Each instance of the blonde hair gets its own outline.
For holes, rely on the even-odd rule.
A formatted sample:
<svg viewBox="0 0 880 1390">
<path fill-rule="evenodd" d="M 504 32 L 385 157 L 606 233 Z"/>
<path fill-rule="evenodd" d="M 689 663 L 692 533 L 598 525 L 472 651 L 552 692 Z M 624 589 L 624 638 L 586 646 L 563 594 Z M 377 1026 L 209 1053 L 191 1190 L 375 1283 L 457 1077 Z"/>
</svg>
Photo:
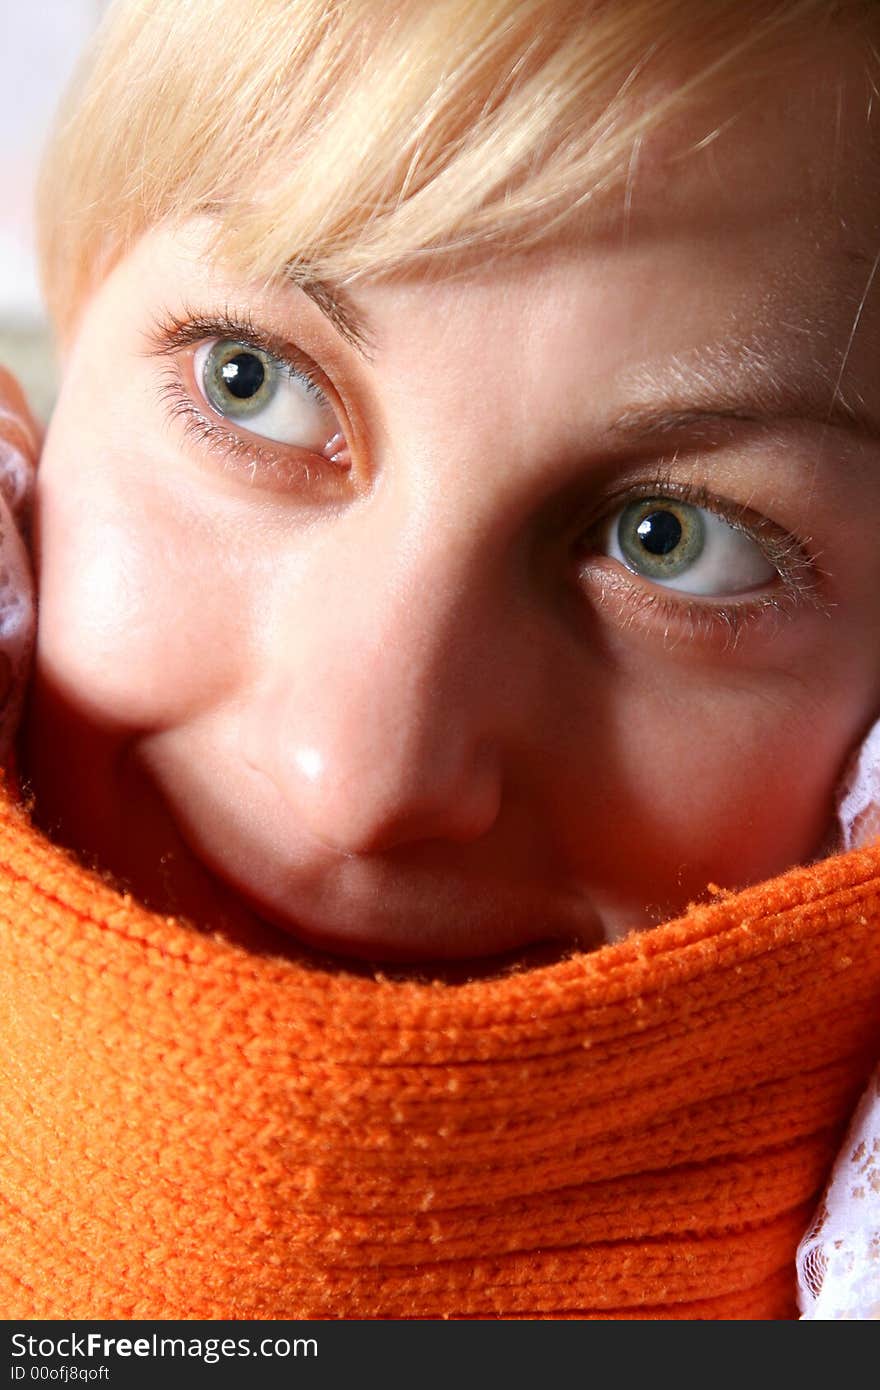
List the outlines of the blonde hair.
<svg viewBox="0 0 880 1390">
<path fill-rule="evenodd" d="M 41 252 L 46 303 L 63 334 L 91 288 L 144 230 L 160 222 L 206 212 L 216 219 L 218 249 L 257 279 L 281 273 L 338 282 L 387 272 L 433 254 L 497 244 L 520 247 L 615 186 L 624 186 L 642 137 L 719 85 L 753 71 L 761 55 L 779 54 L 794 35 L 847 14 L 875 12 L 876 1 L 761 0 L 399 0 L 393 5 L 358 0 L 115 0 L 70 98 L 44 164 L 40 200 Z"/>
</svg>

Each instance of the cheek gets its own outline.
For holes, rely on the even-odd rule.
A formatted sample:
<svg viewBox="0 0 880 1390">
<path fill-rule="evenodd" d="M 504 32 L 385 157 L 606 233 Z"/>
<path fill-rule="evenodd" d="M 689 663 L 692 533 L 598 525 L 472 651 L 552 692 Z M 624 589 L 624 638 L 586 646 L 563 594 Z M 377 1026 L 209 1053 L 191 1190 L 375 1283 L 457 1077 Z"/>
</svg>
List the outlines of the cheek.
<svg viewBox="0 0 880 1390">
<path fill-rule="evenodd" d="M 645 821 L 659 850 L 675 851 L 678 860 L 727 884 L 747 882 L 776 872 L 811 853 L 824 833 L 830 811 L 829 796 L 841 754 L 833 711 L 817 709 L 814 701 L 803 694 L 777 691 L 773 699 L 757 680 L 753 691 L 728 696 L 718 691 L 712 700 L 693 699 L 658 735 L 653 761 L 648 739 L 636 746 L 631 775 L 640 767 L 644 790 Z M 805 743 L 812 749 L 809 759 L 804 757 Z"/>
<path fill-rule="evenodd" d="M 689 900 L 703 896 L 709 882 L 733 888 L 770 877 L 821 852 L 833 825 L 835 789 L 844 763 L 871 713 L 875 694 L 855 670 L 834 685 L 827 678 L 827 664 L 809 679 L 778 672 L 744 673 L 732 689 L 722 681 L 688 681 L 681 673 L 662 693 L 647 682 L 620 688 L 608 702 L 602 732 L 582 741 L 593 760 L 581 759 L 580 784 L 567 780 L 568 842 L 585 875 L 611 910 L 635 901 L 651 905 L 657 918 L 679 912 Z M 578 776 L 570 764 L 569 779 Z"/>
<path fill-rule="evenodd" d="M 143 728 L 178 722 L 217 701 L 236 680 L 245 658 L 240 638 L 249 597 L 236 572 L 234 555 L 205 520 L 164 489 L 142 482 L 156 473 L 145 459 L 130 460 L 108 441 L 96 441 L 88 454 L 64 449 L 63 416 L 48 442 L 38 480 L 37 505 L 40 606 L 37 659 L 40 668 L 72 703 L 101 722 Z"/>
</svg>

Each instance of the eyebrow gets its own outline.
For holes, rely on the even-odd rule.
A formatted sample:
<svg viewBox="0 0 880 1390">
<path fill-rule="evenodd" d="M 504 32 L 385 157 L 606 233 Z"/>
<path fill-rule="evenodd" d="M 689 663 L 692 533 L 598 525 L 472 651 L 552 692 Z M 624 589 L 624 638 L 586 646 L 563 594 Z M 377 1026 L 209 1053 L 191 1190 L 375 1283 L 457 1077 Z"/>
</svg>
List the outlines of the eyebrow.
<svg viewBox="0 0 880 1390">
<path fill-rule="evenodd" d="M 809 401 L 793 401 L 791 408 L 773 409 L 757 405 L 751 409 L 747 403 L 739 407 L 731 407 L 721 403 L 715 406 L 674 405 L 670 407 L 647 405 L 635 405 L 621 412 L 611 423 L 610 433 L 637 440 L 654 435 L 670 434 L 741 423 L 767 426 L 792 424 L 804 422 L 824 428 L 841 430 L 866 440 L 880 442 L 880 424 L 838 399 L 830 407 L 822 408 Z"/>
<path fill-rule="evenodd" d="M 289 266 L 286 277 L 310 299 L 342 338 L 347 342 L 365 359 L 369 359 L 372 347 L 371 335 L 363 314 L 356 309 L 349 295 L 342 288 L 303 274 L 302 270 Z"/>
<path fill-rule="evenodd" d="M 876 442 L 880 439 L 880 423 L 859 398 L 850 400 L 841 392 L 835 371 L 814 360 L 793 377 L 773 359 L 777 355 L 748 351 L 740 355 L 725 348 L 714 354 L 710 348 L 701 354 L 698 365 L 689 367 L 685 359 L 675 358 L 662 370 L 644 369 L 631 379 L 635 395 L 646 397 L 619 412 L 610 423 L 610 433 L 637 439 L 645 436 L 743 423 L 770 426 L 807 422 L 823 428 L 837 429 Z"/>
</svg>

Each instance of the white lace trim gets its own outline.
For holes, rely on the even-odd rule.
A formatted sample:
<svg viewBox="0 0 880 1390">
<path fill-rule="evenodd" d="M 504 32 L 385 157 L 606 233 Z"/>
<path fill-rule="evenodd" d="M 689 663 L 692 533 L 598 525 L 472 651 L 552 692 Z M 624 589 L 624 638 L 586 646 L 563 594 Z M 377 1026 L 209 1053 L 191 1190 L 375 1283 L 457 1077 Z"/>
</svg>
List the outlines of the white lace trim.
<svg viewBox="0 0 880 1390">
<path fill-rule="evenodd" d="M 841 838 L 841 849 L 847 850 L 867 844 L 880 834 L 880 721 L 877 721 L 862 745 L 843 785 L 842 794 L 838 804 L 838 816 Z"/>
<path fill-rule="evenodd" d="M 815 1222 L 802 1241 L 797 1256 L 799 1299 L 802 1320 L 880 1320 L 880 1072 L 878 1068 L 854 1115 Z M 838 807 L 841 849 L 847 850 L 868 844 L 880 834 L 880 720 L 861 747 L 845 781 Z"/>
<path fill-rule="evenodd" d="M 797 1257 L 801 1319 L 842 1320 L 880 1319 L 880 1071 L 876 1072 L 855 1114 L 845 1144 L 839 1155 L 816 1222 L 800 1244 Z"/>
<path fill-rule="evenodd" d="M 3 425 L 6 417 L 0 398 L 0 763 L 5 763 L 17 729 L 29 673 L 36 622 L 36 610 L 31 564 L 19 528 L 23 513 L 29 505 L 33 483 L 33 468 L 18 447 L 3 436 Z"/>
</svg>

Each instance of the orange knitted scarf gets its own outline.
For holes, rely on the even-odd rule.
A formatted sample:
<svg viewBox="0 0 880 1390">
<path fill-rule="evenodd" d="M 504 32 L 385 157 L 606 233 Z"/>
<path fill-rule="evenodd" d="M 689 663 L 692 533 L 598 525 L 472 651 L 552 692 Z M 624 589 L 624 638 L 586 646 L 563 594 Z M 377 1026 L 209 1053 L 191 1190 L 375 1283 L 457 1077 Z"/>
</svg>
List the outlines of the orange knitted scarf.
<svg viewBox="0 0 880 1390">
<path fill-rule="evenodd" d="M 674 923 L 562 963 L 463 985 L 396 983 L 253 954 L 141 909 L 33 831 L 19 807 L 5 801 L 0 811 L 0 899 L 4 968 L 0 1013 L 0 1315 L 6 1318 L 783 1318 L 795 1316 L 793 1259 L 853 1105 L 880 1048 L 880 847 L 849 853 L 694 909 Z"/>
</svg>

